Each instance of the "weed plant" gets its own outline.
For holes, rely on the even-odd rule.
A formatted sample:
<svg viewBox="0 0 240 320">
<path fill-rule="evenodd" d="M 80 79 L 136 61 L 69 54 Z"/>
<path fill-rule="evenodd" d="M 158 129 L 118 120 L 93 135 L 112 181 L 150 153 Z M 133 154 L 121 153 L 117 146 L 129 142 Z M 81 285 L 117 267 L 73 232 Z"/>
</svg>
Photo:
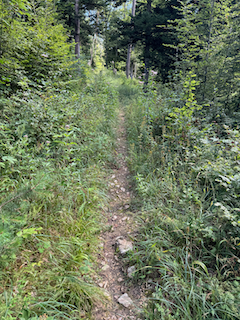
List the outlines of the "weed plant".
<svg viewBox="0 0 240 320">
<path fill-rule="evenodd" d="M 126 74 L 124 72 L 118 71 L 116 75 L 115 75 L 109 70 L 107 70 L 103 73 L 107 76 L 108 84 L 114 87 L 115 87 L 118 92 L 119 101 L 124 105 L 131 103 L 132 99 L 136 98 L 137 96 L 141 94 L 141 88 L 137 85 L 138 83 L 139 82 L 135 79 L 128 79 L 126 78 Z"/>
<path fill-rule="evenodd" d="M 239 150 L 240 136 L 238 130 L 225 126 L 221 127 L 217 122 L 208 123 L 203 110 L 197 103 L 194 93 L 197 84 L 194 75 L 190 73 L 183 83 L 171 87 L 166 85 L 159 88 L 152 87 L 148 92 L 141 94 L 126 107 L 128 140 L 130 152 L 128 161 L 131 171 L 135 177 L 134 182 L 142 212 L 139 219 L 141 227 L 135 251 L 130 257 L 129 264 L 136 264 L 135 281 L 144 280 L 149 288 L 149 303 L 145 311 L 145 320 L 164 319 L 168 320 L 179 319 L 193 320 L 208 319 L 239 319 L 240 293 L 240 218 L 239 193 L 240 183 Z"/>
<path fill-rule="evenodd" d="M 49 88 L 45 91 L 28 90 L 13 94 L 10 99 L 2 100 L 0 120 L 0 209 L 1 213 L 0 228 L 0 316 L 1 320 L 34 319 L 79 319 L 89 317 L 93 304 L 100 301 L 107 301 L 106 295 L 94 284 L 95 273 L 93 256 L 98 249 L 97 237 L 101 227 L 102 219 L 99 213 L 106 202 L 106 185 L 103 181 L 108 165 L 113 161 L 112 154 L 114 142 L 115 110 L 117 106 L 117 94 L 106 82 L 105 78 L 97 75 L 86 80 L 83 87 L 82 79 L 69 81 Z"/>
</svg>

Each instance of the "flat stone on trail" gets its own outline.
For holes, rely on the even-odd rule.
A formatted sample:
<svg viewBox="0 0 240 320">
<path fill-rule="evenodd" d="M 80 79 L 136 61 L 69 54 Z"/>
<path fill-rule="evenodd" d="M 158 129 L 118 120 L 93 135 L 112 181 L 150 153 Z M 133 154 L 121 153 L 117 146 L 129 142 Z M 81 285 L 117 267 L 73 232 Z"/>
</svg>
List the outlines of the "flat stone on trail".
<svg viewBox="0 0 240 320">
<path fill-rule="evenodd" d="M 109 269 L 109 265 L 105 264 L 102 268 L 103 272 L 104 271 L 108 269 Z"/>
<path fill-rule="evenodd" d="M 133 250 L 133 246 L 132 242 L 125 239 L 124 237 L 120 236 L 116 238 L 116 242 L 120 251 L 121 254 L 125 254 L 127 252 L 131 250 Z"/>
<path fill-rule="evenodd" d="M 118 302 L 124 306 L 124 307 L 129 308 L 133 303 L 132 299 L 129 297 L 127 293 L 124 293 L 123 296 L 122 294 L 118 300 Z"/>
<path fill-rule="evenodd" d="M 136 268 L 135 266 L 132 266 L 127 269 L 127 273 L 129 278 L 133 278 L 133 273 L 135 272 Z"/>
</svg>

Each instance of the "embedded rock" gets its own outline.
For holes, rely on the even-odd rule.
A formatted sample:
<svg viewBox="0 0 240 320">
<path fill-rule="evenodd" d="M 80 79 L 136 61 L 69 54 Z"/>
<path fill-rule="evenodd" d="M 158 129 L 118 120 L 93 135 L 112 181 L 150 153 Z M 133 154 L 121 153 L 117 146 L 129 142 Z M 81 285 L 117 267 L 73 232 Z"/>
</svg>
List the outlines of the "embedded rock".
<svg viewBox="0 0 240 320">
<path fill-rule="evenodd" d="M 124 307 L 129 308 L 133 303 L 132 299 L 129 297 L 127 293 L 126 293 L 122 295 L 121 295 L 119 299 L 118 298 L 118 302 L 124 306 Z"/>
<path fill-rule="evenodd" d="M 133 278 L 133 275 L 136 269 L 136 267 L 134 266 L 132 266 L 127 269 L 127 274 L 129 278 Z"/>
<path fill-rule="evenodd" d="M 131 250 L 133 250 L 133 246 L 132 242 L 127 240 L 121 236 L 116 238 L 116 242 L 121 254 L 125 254 L 127 252 Z"/>
</svg>

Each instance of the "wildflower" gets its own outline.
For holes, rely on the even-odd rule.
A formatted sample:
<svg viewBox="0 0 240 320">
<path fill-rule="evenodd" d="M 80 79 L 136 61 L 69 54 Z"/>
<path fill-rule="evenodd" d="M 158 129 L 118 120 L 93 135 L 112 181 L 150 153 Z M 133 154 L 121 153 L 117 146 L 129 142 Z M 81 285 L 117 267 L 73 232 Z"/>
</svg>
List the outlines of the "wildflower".
<svg viewBox="0 0 240 320">
<path fill-rule="evenodd" d="M 26 134 L 22 137 L 27 138 L 28 138 L 28 135 Z"/>
<path fill-rule="evenodd" d="M 46 144 L 50 144 L 50 141 L 48 140 L 47 139 Z"/>
<path fill-rule="evenodd" d="M 70 129 L 68 128 L 71 126 L 67 125 L 65 127 L 66 129 Z"/>
<path fill-rule="evenodd" d="M 138 84 L 143 84 L 145 82 L 141 81 L 137 81 L 140 83 Z"/>
<path fill-rule="evenodd" d="M 73 75 L 69 75 L 70 79 L 72 76 Z"/>
<path fill-rule="evenodd" d="M 152 75 L 157 75 L 159 73 L 157 71 L 151 70 Z"/>
<path fill-rule="evenodd" d="M 138 76 L 139 79 L 141 79 L 141 76 Z"/>
<path fill-rule="evenodd" d="M 42 57 L 48 58 L 48 54 L 42 53 L 44 54 L 41 54 Z"/>
</svg>

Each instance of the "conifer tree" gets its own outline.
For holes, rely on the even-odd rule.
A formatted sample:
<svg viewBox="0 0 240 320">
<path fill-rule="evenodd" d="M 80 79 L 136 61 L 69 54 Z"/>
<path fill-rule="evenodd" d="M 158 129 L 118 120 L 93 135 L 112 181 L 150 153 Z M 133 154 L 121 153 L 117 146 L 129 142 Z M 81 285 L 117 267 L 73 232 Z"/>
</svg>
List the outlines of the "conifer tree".
<svg viewBox="0 0 240 320">
<path fill-rule="evenodd" d="M 107 2 L 104 0 L 87 0 L 82 1 L 76 0 L 60 0 L 57 4 L 59 16 L 65 22 L 68 27 L 71 34 L 72 38 L 74 38 L 75 44 L 75 54 L 78 59 L 80 52 L 80 47 L 84 48 L 87 45 L 89 50 L 89 44 L 90 40 L 89 36 L 94 34 L 94 28 L 95 24 L 94 23 L 97 18 L 97 12 L 107 6 Z"/>
<path fill-rule="evenodd" d="M 167 27 L 168 21 L 169 19 L 173 19 L 177 17 L 177 10 L 173 7 L 178 5 L 177 1 L 173 0 L 166 2 L 161 0 L 155 1 L 149 0 L 146 2 L 141 2 L 137 3 L 136 12 L 136 16 L 132 18 L 132 22 L 122 22 L 122 26 L 123 26 L 121 35 L 122 39 L 122 45 L 125 44 L 124 40 L 138 46 L 140 48 L 140 60 L 144 63 L 145 85 L 147 84 L 149 71 L 151 68 L 158 69 L 162 80 L 166 81 L 168 73 L 174 61 L 173 57 L 176 51 L 164 45 L 166 43 L 175 43 L 176 39 L 175 35 L 171 34 Z"/>
</svg>

